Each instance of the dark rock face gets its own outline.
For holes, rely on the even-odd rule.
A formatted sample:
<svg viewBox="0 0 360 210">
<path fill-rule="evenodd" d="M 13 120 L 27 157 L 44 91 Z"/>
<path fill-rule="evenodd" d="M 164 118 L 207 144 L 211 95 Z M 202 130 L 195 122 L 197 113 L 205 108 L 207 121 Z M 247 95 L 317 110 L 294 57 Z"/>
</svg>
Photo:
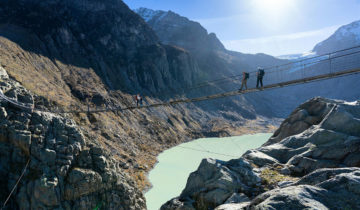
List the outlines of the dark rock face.
<svg viewBox="0 0 360 210">
<path fill-rule="evenodd" d="M 340 209 L 348 208 L 353 209 L 360 208 L 360 195 L 356 187 L 360 182 L 360 126 L 360 102 L 351 102 L 338 101 L 320 98 L 314 98 L 299 106 L 282 124 L 272 137 L 260 148 L 246 152 L 241 158 L 225 162 L 214 160 L 203 160 L 198 169 L 189 176 L 186 187 L 178 198 L 172 200 L 163 205 L 162 209 L 197 209 L 201 208 L 234 209 Z M 241 199 L 237 202 L 230 202 L 235 194 L 246 196 L 249 199 Z"/>
<path fill-rule="evenodd" d="M 204 27 L 198 23 L 171 11 L 156 11 L 145 8 L 140 8 L 134 11 L 139 14 L 149 25 L 154 31 L 162 43 L 178 46 L 190 52 L 192 56 L 196 59 L 202 72 L 207 75 L 208 79 L 217 78 L 220 76 L 227 76 L 235 74 L 240 74 L 243 70 L 252 71 L 259 65 L 267 66 L 282 63 L 283 61 L 267 55 L 262 54 L 254 55 L 248 55 L 231 51 L 227 51 L 223 45 L 214 33 L 208 33 Z"/>
<path fill-rule="evenodd" d="M 234 75 L 240 75 L 244 71 L 253 71 L 259 66 L 270 66 L 287 62 L 268 55 L 262 54 L 253 55 L 240 53 L 226 50 L 214 33 L 208 33 L 206 29 L 198 23 L 171 11 L 156 11 L 144 8 L 135 10 L 146 22 L 154 31 L 162 43 L 175 46 L 182 48 L 189 53 L 196 63 L 198 72 L 197 83 L 204 84 L 203 81 L 213 80 Z M 239 112 L 243 118 L 254 119 L 256 117 L 253 111 L 255 107 L 263 111 L 261 114 L 266 113 L 265 109 L 266 105 L 258 102 L 252 98 L 260 98 L 257 96 L 233 97 L 235 98 L 220 99 L 211 103 L 197 103 L 204 110 L 217 114 L 219 110 L 228 111 L 238 114 Z M 194 88 L 184 91 L 188 97 L 195 97 L 236 90 L 239 88 L 240 77 L 238 77 L 239 80 L 230 79 L 216 83 L 212 83 L 208 86 L 198 88 Z"/>
<path fill-rule="evenodd" d="M 142 194 L 136 187 L 134 181 L 123 172 L 120 165 L 113 159 L 100 147 L 89 143 L 73 120 L 45 112 L 29 112 L 20 109 L 5 101 L 0 101 L 0 173 L 1 177 L 0 184 L 0 200 L 4 202 L 15 184 L 27 162 L 30 161 L 24 176 L 4 209 L 92 209 L 99 207 L 106 209 L 146 209 L 145 200 Z M 16 82 L 8 78 L 5 71 L 0 68 L 0 89 L 2 93 L 16 101 L 32 106 L 35 100 L 33 95 Z"/>
<path fill-rule="evenodd" d="M 154 92 L 166 89 L 170 83 L 175 87 L 183 87 L 182 83 L 171 77 L 171 74 L 181 74 L 181 72 L 170 72 L 184 66 L 189 69 L 183 77 L 193 77 L 197 71 L 188 55 L 181 50 L 176 53 L 167 54 L 167 49 L 174 51 L 177 49 L 164 48 L 159 42 L 156 35 L 141 18 L 129 9 L 122 1 L 114 0 L 99 1 L 95 0 L 82 1 L 78 0 L 55 1 L 51 0 L 44 1 L 36 0 L 27 1 L 18 0 L 14 1 L 0 1 L 0 22 L 4 24 L 0 31 L 0 35 L 5 37 L 17 43 L 26 50 L 51 58 L 54 62 L 58 60 L 62 63 L 88 69 L 93 69 L 110 89 L 121 90 L 133 93 L 142 90 Z M 72 78 L 64 75 L 68 83 L 73 85 L 73 92 L 79 92 L 82 81 L 76 81 Z M 178 61 L 169 64 L 168 59 Z M 191 84 L 193 79 L 186 82 Z"/>
</svg>

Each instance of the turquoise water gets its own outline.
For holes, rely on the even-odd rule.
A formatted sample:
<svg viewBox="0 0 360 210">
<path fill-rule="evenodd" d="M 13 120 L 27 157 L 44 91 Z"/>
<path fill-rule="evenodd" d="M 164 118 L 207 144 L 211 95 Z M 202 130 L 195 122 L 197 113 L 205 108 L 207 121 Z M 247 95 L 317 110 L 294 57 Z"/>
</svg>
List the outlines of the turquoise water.
<svg viewBox="0 0 360 210">
<path fill-rule="evenodd" d="M 149 179 L 153 186 L 145 195 L 147 202 L 148 210 L 157 210 L 167 201 L 179 195 L 184 188 L 188 177 L 190 173 L 196 170 L 203 158 L 212 158 L 224 160 L 228 160 L 238 158 L 249 149 L 253 149 L 259 147 L 269 139 L 272 134 L 257 134 L 253 135 L 247 135 L 235 137 L 217 138 L 205 138 L 182 144 L 165 151 L 158 156 L 158 163 L 153 170 L 150 171 L 149 175 Z"/>
</svg>

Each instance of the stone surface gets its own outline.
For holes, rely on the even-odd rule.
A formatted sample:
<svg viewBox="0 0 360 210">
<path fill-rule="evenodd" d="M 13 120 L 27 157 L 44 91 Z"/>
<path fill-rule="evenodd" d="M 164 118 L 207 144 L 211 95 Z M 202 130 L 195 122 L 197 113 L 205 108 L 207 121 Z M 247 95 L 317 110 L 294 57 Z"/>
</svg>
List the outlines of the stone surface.
<svg viewBox="0 0 360 210">
<path fill-rule="evenodd" d="M 246 152 L 241 158 L 225 162 L 217 160 L 203 160 L 198 169 L 189 176 L 187 184 L 180 197 L 175 201 L 170 201 L 166 204 L 174 202 L 179 206 L 183 205 L 197 208 L 237 209 L 360 209 L 360 193 L 359 189 L 360 177 L 359 159 L 360 147 L 360 101 L 350 103 L 320 98 L 314 98 L 299 106 L 281 125 L 271 138 L 262 147 Z M 176 209 L 169 205 L 164 204 L 163 209 Z"/>
<path fill-rule="evenodd" d="M 251 162 L 260 167 L 261 167 L 267 164 L 273 164 L 278 163 L 278 160 L 277 160 L 270 156 L 257 150 L 250 150 L 244 154 L 244 158 L 251 160 Z"/>
<path fill-rule="evenodd" d="M 250 202 L 241 202 L 243 203 L 229 204 L 224 204 L 219 206 L 214 209 L 216 210 L 236 210 L 245 209 L 249 206 Z"/>
<path fill-rule="evenodd" d="M 0 201 L 5 200 L 21 173 L 28 159 L 30 163 L 19 185 L 4 209 L 94 209 L 99 206 L 103 209 L 117 209 L 130 210 L 146 209 L 145 200 L 142 194 L 137 188 L 133 180 L 129 177 L 118 167 L 118 163 L 100 146 L 91 144 L 74 121 L 51 113 L 44 112 L 23 110 L 5 101 L 0 101 L 0 139 L 0 174 L 2 178 L 0 182 Z M 33 103 L 34 96 L 19 84 L 8 78 L 2 77 L 0 81 L 8 85 L 0 86 L 5 95 L 13 96 L 13 100 L 21 101 L 25 103 Z"/>
<path fill-rule="evenodd" d="M 8 79 L 9 77 L 5 69 L 1 66 L 0 67 L 0 79 Z"/>
<path fill-rule="evenodd" d="M 253 193 L 253 189 L 260 185 L 261 180 L 258 174 L 252 171 L 251 165 L 246 161 L 242 159 L 234 160 L 226 162 L 210 159 L 204 159 L 201 163 L 197 171 L 194 172 L 189 176 L 187 184 L 180 196 L 178 201 L 171 202 L 161 208 L 164 209 L 172 209 L 174 204 L 179 203 L 179 205 L 191 206 L 194 203 L 193 207 L 197 209 L 206 207 L 207 208 L 214 208 L 219 205 L 226 202 L 236 201 L 238 199 L 246 200 L 246 194 L 250 195 Z M 241 195 L 235 194 L 239 191 L 246 193 Z M 179 201 L 184 201 L 184 204 L 183 204 Z"/>
<path fill-rule="evenodd" d="M 277 189 L 261 194 L 252 201 L 250 205 L 250 209 L 305 209 L 303 208 L 312 209 L 358 209 L 360 206 L 359 196 L 360 196 L 359 188 L 360 180 L 360 168 L 344 168 L 342 169 L 320 169 L 310 174 L 291 186 Z"/>
<path fill-rule="evenodd" d="M 249 201 L 249 199 L 245 194 L 241 193 L 242 194 L 236 193 L 235 193 L 229 197 L 226 201 L 225 203 L 227 204 L 230 203 L 240 203 Z"/>
</svg>

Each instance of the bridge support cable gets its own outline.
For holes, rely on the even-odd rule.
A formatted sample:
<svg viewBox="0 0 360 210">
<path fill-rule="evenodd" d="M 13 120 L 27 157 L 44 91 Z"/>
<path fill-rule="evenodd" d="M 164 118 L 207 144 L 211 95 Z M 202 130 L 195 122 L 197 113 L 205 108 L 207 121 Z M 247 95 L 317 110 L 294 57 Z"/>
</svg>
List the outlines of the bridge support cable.
<svg viewBox="0 0 360 210">
<path fill-rule="evenodd" d="M 175 99 L 165 102 L 144 105 L 139 107 L 135 106 L 121 107 L 106 106 L 105 108 L 101 108 L 91 109 L 89 105 L 82 107 L 75 108 L 71 107 L 63 110 L 43 110 L 15 100 L 15 99 L 7 97 L 0 89 L 0 99 L 12 104 L 16 107 L 28 111 L 42 111 L 56 113 L 89 113 L 112 112 L 141 109 L 153 108 L 165 106 L 174 106 L 178 104 L 191 103 L 216 99 L 244 94 L 296 85 L 347 76 L 360 73 L 360 46 L 346 49 L 319 56 L 308 58 L 298 61 L 272 67 L 265 68 L 265 74 L 264 81 L 267 85 L 260 88 L 255 88 L 256 80 L 256 72 L 250 72 L 252 75 L 247 83 L 249 87 L 249 89 L 242 91 L 228 91 L 199 97 Z M 230 79 L 230 77 L 207 82 L 209 83 L 204 85 L 210 86 L 211 82 L 215 83 Z M 236 80 L 237 75 L 236 75 L 231 79 Z"/>
</svg>

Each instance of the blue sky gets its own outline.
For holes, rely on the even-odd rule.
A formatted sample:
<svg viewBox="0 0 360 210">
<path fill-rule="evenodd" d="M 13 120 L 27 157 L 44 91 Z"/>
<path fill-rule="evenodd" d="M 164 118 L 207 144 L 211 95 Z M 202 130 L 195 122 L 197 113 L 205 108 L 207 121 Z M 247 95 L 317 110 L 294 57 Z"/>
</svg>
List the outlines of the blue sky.
<svg viewBox="0 0 360 210">
<path fill-rule="evenodd" d="M 198 21 L 210 32 L 216 33 L 218 37 L 228 49 L 234 50 L 246 53 L 265 53 L 277 56 L 286 54 L 301 53 L 309 51 L 319 42 L 327 38 L 339 27 L 360 19 L 360 0 L 123 0 L 132 9 L 143 7 L 159 10 L 171 10 L 192 20 Z"/>
</svg>

